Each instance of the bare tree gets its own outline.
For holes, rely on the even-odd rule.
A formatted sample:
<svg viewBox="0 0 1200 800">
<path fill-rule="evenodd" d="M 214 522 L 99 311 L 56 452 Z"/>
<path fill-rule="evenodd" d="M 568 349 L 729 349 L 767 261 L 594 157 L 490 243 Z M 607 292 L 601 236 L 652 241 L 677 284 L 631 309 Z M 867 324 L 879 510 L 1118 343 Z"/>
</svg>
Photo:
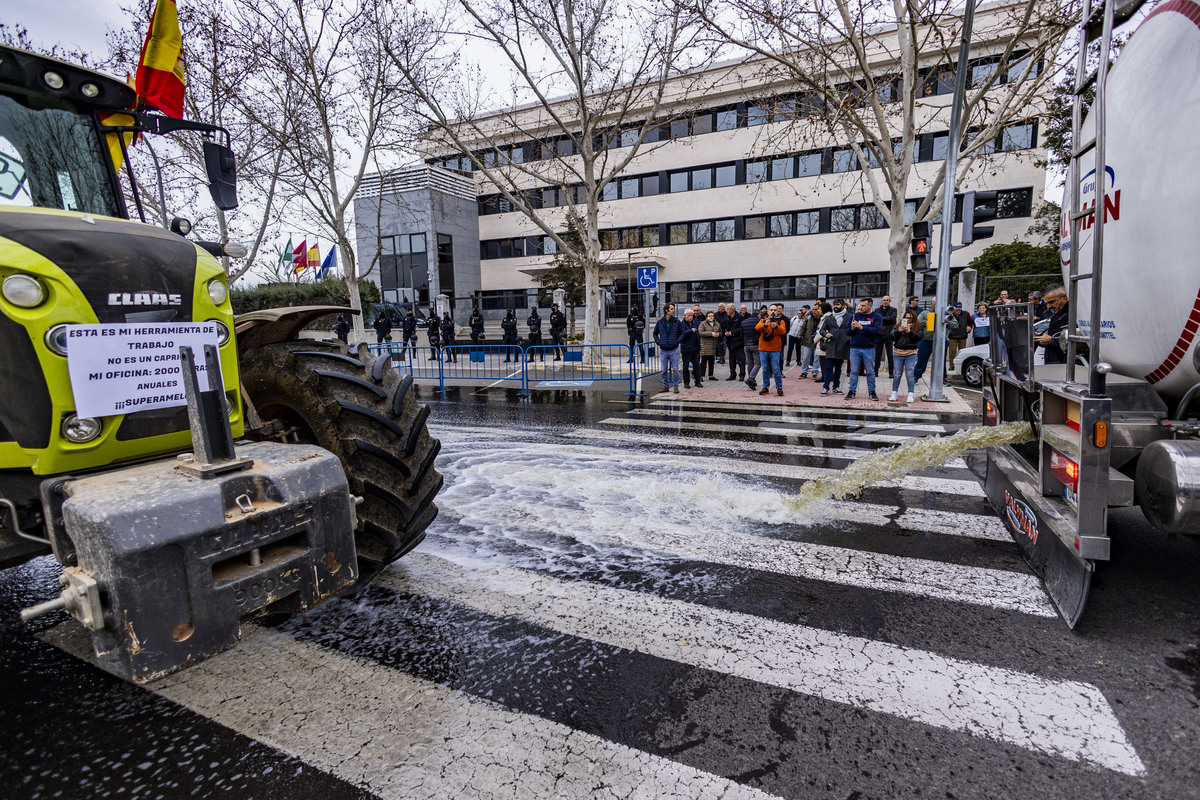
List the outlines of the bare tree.
<svg viewBox="0 0 1200 800">
<path fill-rule="evenodd" d="M 669 110 L 687 98 L 689 82 L 677 78 L 682 57 L 696 32 L 679 9 L 664 14 L 651 0 L 451 0 L 446 5 L 426 11 L 410 6 L 397 7 L 388 21 L 387 53 L 400 71 L 427 126 L 423 145 L 432 153 L 457 153 L 469 158 L 473 170 L 552 242 L 557 256 L 582 267 L 585 280 L 585 345 L 600 342 L 601 203 L 606 189 L 651 144 Z M 488 93 L 495 78 L 465 65 L 460 55 L 463 43 L 483 41 L 511 72 L 509 110 L 496 110 L 497 99 Z M 556 186 L 561 201 L 546 208 L 543 192 L 529 189 L 546 185 Z M 580 231 L 578 238 L 563 235 L 570 228 Z"/>
<path fill-rule="evenodd" d="M 257 102 L 244 104 L 244 112 L 281 158 L 277 173 L 293 200 L 294 213 L 333 241 L 353 309 L 361 311 L 358 267 L 352 243 L 351 203 L 369 167 L 378 164 L 382 150 L 402 148 L 407 139 L 402 125 L 412 117 L 403 109 L 400 81 L 391 62 L 381 49 L 379 15 L 385 12 L 369 1 L 311 0 L 241 0 L 233 7 L 231 22 L 257 69 L 242 95 L 253 93 Z M 363 339 L 364 331 L 361 315 L 354 315 L 355 338 Z"/>
<path fill-rule="evenodd" d="M 902 296 L 906 286 L 912 220 L 934 218 L 941 210 L 946 163 L 942 161 L 926 175 L 912 164 L 919 134 L 947 124 L 937 87 L 952 84 L 961 29 L 961 4 L 946 0 L 681 0 L 686 10 L 700 18 L 711 35 L 713 48 L 735 48 L 746 55 L 755 86 L 791 92 L 784 109 L 771 109 L 772 119 L 789 122 L 775 131 L 799 146 L 804 140 L 834 142 L 850 148 L 862 169 L 845 178 L 847 191 L 858 188 L 887 228 L 891 295 Z M 983 174 L 993 143 L 1006 127 L 1036 115 L 1044 102 L 1056 57 L 1075 17 L 1075 0 L 1016 0 L 978 13 L 963 111 L 964 124 L 955 186 L 970 174 Z M 915 174 L 922 195 L 914 213 L 905 214 L 905 203 Z"/>
</svg>

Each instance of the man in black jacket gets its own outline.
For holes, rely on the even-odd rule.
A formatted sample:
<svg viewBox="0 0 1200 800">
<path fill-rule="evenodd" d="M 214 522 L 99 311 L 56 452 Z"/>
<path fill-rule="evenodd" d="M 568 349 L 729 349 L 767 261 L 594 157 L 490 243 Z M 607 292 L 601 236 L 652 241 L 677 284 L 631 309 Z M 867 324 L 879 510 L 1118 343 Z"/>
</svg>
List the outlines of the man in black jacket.
<svg viewBox="0 0 1200 800">
<path fill-rule="evenodd" d="M 880 375 L 880 368 L 882 356 L 886 353 L 886 363 L 888 376 L 891 377 L 891 373 L 894 356 L 893 352 L 894 330 L 898 317 L 897 309 L 891 306 L 891 298 L 888 294 L 882 298 L 879 308 L 875 311 L 882 317 L 883 327 L 877 339 L 874 360 L 874 370 L 876 375 Z"/>
<path fill-rule="evenodd" d="M 725 303 L 719 303 L 714 319 L 721 326 L 722 332 L 722 337 L 718 339 L 716 364 L 724 364 L 726 360 L 727 337 L 723 334 L 727 329 L 730 317 L 730 312 L 733 312 L 732 305 L 727 312 Z"/>
<path fill-rule="evenodd" d="M 384 343 L 391 332 L 392 328 L 392 323 L 386 314 L 379 312 L 373 324 L 373 327 L 377 334 L 377 343 Z"/>
<path fill-rule="evenodd" d="M 410 347 L 415 347 L 417 343 L 417 320 L 411 307 L 407 312 L 402 324 L 402 335 L 405 347 L 401 352 L 400 356 L 400 360 L 404 360 L 406 351 Z"/>
<path fill-rule="evenodd" d="M 527 320 L 529 332 L 529 350 L 527 350 L 527 361 L 530 357 L 529 354 L 533 352 L 533 347 L 539 347 L 542 345 L 541 326 L 541 319 L 536 306 L 531 308 L 531 313 Z M 545 350 L 537 350 L 542 362 L 545 360 Z"/>
<path fill-rule="evenodd" d="M 479 344 L 484 338 L 484 332 L 485 322 L 479 309 L 477 306 L 473 308 L 472 314 L 469 320 L 470 336 L 472 344 Z"/>
<path fill-rule="evenodd" d="M 456 325 L 448 311 L 445 312 L 440 324 L 441 338 L 448 362 L 457 362 L 456 354 L 453 349 L 456 345 Z"/>
<path fill-rule="evenodd" d="M 1069 323 L 1068 293 L 1062 284 L 1055 284 L 1045 290 L 1043 299 L 1053 313 L 1046 332 L 1035 337 L 1035 343 L 1045 349 L 1044 364 L 1057 364 L 1066 363 L 1066 334 Z"/>
<path fill-rule="evenodd" d="M 567 327 L 567 321 L 565 316 L 561 311 L 558 304 L 554 303 L 552 306 L 552 311 L 549 319 L 551 342 L 554 347 L 555 356 L 554 361 L 562 360 L 563 347 L 565 334 Z"/>
<path fill-rule="evenodd" d="M 630 364 L 634 361 L 638 345 L 644 343 L 645 318 L 640 307 L 634 305 L 627 316 L 626 321 L 630 352 Z M 646 349 L 642 347 L 641 360 L 643 364 L 647 363 Z"/>
<path fill-rule="evenodd" d="M 693 378 L 697 388 L 703 387 L 700 371 L 700 346 L 699 327 L 700 321 L 696 319 L 693 310 L 689 309 L 684 312 L 683 325 L 683 335 L 680 342 L 683 384 L 685 389 L 690 388 L 689 373 Z"/>
<path fill-rule="evenodd" d="M 517 322 L 513 310 L 507 310 L 506 318 L 501 322 L 501 326 L 503 333 L 503 342 L 506 347 L 505 351 L 506 355 L 505 363 L 512 362 L 513 349 L 518 343 Z M 516 361 L 520 361 L 519 351 Z"/>
<path fill-rule="evenodd" d="M 749 313 L 742 319 L 741 326 L 747 373 L 745 383 L 753 390 L 757 390 L 756 378 L 761 368 L 760 354 L 758 349 L 759 337 L 757 326 L 761 320 L 766 319 L 768 310 L 766 306 L 761 306 L 757 313 Z"/>
<path fill-rule="evenodd" d="M 726 351 L 731 375 L 725 380 L 745 380 L 746 359 L 743 341 L 742 323 L 747 313 L 747 305 L 742 305 L 739 311 L 735 310 L 729 315 L 725 330 Z"/>
</svg>

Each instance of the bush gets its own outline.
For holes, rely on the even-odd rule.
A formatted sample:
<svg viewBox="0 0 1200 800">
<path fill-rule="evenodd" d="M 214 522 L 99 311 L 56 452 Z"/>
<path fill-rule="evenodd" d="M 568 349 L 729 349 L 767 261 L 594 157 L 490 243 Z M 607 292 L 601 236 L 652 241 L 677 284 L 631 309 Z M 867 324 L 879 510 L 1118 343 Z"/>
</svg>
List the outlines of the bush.
<svg viewBox="0 0 1200 800">
<path fill-rule="evenodd" d="M 252 287 L 231 289 L 230 298 L 234 313 L 239 314 L 265 309 L 295 306 L 326 305 L 349 306 L 349 294 L 345 282 L 338 278 L 329 277 L 315 282 L 297 283 L 267 283 Z M 380 292 L 372 281 L 360 281 L 359 288 L 363 305 L 380 302 Z"/>
</svg>

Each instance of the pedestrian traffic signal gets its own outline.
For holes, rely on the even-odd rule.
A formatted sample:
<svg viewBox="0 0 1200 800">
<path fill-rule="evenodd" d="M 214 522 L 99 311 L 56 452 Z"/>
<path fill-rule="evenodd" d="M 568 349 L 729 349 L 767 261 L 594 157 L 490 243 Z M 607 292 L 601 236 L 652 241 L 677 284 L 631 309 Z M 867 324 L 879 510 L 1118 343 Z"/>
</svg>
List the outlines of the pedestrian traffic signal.
<svg viewBox="0 0 1200 800">
<path fill-rule="evenodd" d="M 929 220 L 913 221 L 912 228 L 910 266 L 913 272 L 918 273 L 928 272 L 931 268 L 931 226 Z"/>
<path fill-rule="evenodd" d="M 995 218 L 997 214 L 997 191 L 971 191 L 964 194 L 963 211 L 962 243 L 966 245 L 978 240 L 990 238 L 994 235 L 994 226 L 988 225 L 977 225 L 976 222 L 985 222 Z"/>
</svg>

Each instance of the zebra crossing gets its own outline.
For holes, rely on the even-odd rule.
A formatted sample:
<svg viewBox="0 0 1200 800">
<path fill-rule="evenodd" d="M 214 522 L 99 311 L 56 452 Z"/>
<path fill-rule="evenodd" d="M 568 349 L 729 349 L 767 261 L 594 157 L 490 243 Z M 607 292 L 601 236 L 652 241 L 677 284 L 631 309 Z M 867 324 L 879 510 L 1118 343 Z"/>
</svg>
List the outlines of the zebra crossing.
<svg viewBox="0 0 1200 800">
<path fill-rule="evenodd" d="M 867 490 L 858 499 L 828 500 L 799 515 L 789 501 L 803 483 L 841 474 L 869 452 L 947 430 L 936 415 L 883 409 L 853 416 L 794 407 L 699 403 L 669 397 L 580 428 L 561 431 L 461 425 L 437 427 L 445 486 L 426 542 L 365 589 L 272 629 L 249 628 L 240 647 L 153 685 L 152 692 L 381 797 L 847 797 L 873 776 L 867 796 L 912 796 L 912 787 L 939 782 L 941 753 L 970 761 L 979 776 L 995 774 L 992 796 L 1010 787 L 1054 786 L 1064 769 L 1091 770 L 1111 786 L 1134 785 L 1147 768 L 1102 688 L 1010 641 L 1064 635 L 1047 598 L 998 519 L 987 511 L 978 480 L 962 457 Z M 85 657 L 88 643 L 69 625 L 43 636 Z"/>
</svg>

